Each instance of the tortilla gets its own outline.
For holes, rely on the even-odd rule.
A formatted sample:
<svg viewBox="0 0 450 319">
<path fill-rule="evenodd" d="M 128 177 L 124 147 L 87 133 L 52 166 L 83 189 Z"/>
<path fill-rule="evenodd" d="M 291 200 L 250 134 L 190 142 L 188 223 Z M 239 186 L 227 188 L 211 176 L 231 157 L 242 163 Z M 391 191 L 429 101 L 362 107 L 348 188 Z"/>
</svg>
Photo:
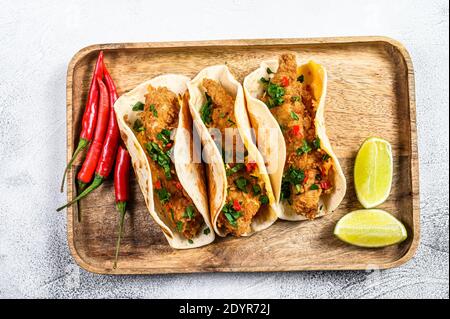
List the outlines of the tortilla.
<svg viewBox="0 0 450 319">
<path fill-rule="evenodd" d="M 183 249 L 194 248 L 206 245 L 214 241 L 215 237 L 214 232 L 206 230 L 212 228 L 209 216 L 207 200 L 207 194 L 204 179 L 203 167 L 201 163 L 194 163 L 192 143 L 192 122 L 186 98 L 180 98 L 186 91 L 186 85 L 190 78 L 174 74 L 167 74 L 156 77 L 141 84 L 118 99 L 114 105 L 121 136 L 130 154 L 135 174 L 149 212 L 153 219 L 160 227 L 168 241 L 170 246 L 177 249 Z M 133 124 L 138 117 L 138 112 L 132 110 L 133 105 L 144 100 L 148 85 L 155 87 L 165 87 L 179 96 L 180 108 L 178 122 L 178 128 L 175 133 L 173 147 L 173 158 L 175 170 L 182 187 L 204 219 L 204 224 L 196 236 L 190 240 L 180 234 L 171 224 L 166 214 L 161 211 L 159 200 L 155 197 L 154 188 L 148 155 L 139 142 L 132 128 Z M 183 134 L 187 131 L 191 134 Z"/>
<path fill-rule="evenodd" d="M 256 164 L 256 172 L 264 184 L 266 193 L 269 200 L 269 204 L 262 206 L 254 216 L 251 221 L 250 230 L 241 236 L 248 236 L 262 230 L 267 228 L 275 222 L 277 218 L 276 205 L 269 177 L 265 168 L 264 161 L 255 144 L 252 138 L 249 119 L 247 114 L 242 86 L 233 76 L 225 65 L 218 65 L 204 68 L 193 80 L 188 83 L 188 88 L 190 97 L 189 104 L 190 110 L 196 127 L 201 139 L 204 151 L 203 157 L 207 163 L 206 168 L 209 193 L 211 219 L 215 232 L 220 236 L 227 235 L 218 226 L 218 219 L 220 214 L 226 203 L 228 185 L 224 159 L 222 157 L 221 152 L 215 143 L 200 115 L 201 106 L 206 102 L 205 89 L 202 85 L 203 79 L 209 79 L 219 83 L 234 99 L 234 115 L 239 135 L 248 153 L 248 158 L 251 158 Z"/>
<path fill-rule="evenodd" d="M 261 63 L 259 68 L 245 77 L 243 86 L 249 117 L 253 127 L 259 132 L 270 128 L 272 135 L 267 138 L 267 133 L 257 139 L 259 149 L 266 161 L 266 165 L 273 169 L 268 169 L 276 200 L 280 207 L 278 218 L 294 221 L 307 219 L 306 217 L 295 213 L 291 206 L 281 201 L 281 188 L 286 159 L 286 142 L 279 124 L 265 103 L 259 100 L 264 91 L 264 85 L 259 79 L 269 77 L 269 73 L 276 73 L 279 65 L 278 60 L 269 60 Z M 304 74 L 304 83 L 309 85 L 313 93 L 313 97 L 318 104 L 314 121 L 317 136 L 321 144 L 320 148 L 328 154 L 333 162 L 334 173 L 333 188 L 332 193 L 321 195 L 319 201 L 319 211 L 315 217 L 319 217 L 332 212 L 339 206 L 346 193 L 346 180 L 338 160 L 332 148 L 326 133 L 324 114 L 327 89 L 327 72 L 323 66 L 312 61 L 303 65 L 297 57 L 297 74 Z"/>
</svg>

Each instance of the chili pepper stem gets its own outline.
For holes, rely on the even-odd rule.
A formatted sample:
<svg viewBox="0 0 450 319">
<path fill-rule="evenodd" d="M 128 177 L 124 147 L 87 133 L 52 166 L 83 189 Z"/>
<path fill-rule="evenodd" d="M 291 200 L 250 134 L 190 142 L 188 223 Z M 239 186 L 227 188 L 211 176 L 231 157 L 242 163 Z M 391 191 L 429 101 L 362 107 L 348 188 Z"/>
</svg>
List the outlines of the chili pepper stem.
<svg viewBox="0 0 450 319">
<path fill-rule="evenodd" d="M 83 192 L 86 188 L 88 185 L 87 183 L 82 182 L 78 180 L 78 187 L 80 192 Z"/>
<path fill-rule="evenodd" d="M 68 171 L 71 167 L 74 161 L 82 150 L 89 144 L 89 141 L 83 138 L 81 138 L 75 151 L 71 159 L 67 165 L 64 172 L 62 181 L 60 189 L 61 194 L 64 190 L 64 185 L 66 176 Z"/>
<path fill-rule="evenodd" d="M 69 206 L 70 206 L 86 196 L 101 185 L 103 181 L 103 177 L 96 175 L 91 185 L 87 188 L 80 194 L 74 199 L 66 204 L 58 208 L 57 209 L 56 211 L 58 212 Z"/>
<path fill-rule="evenodd" d="M 126 202 L 124 201 L 120 201 L 122 202 L 117 202 L 117 208 L 119 211 L 120 219 L 118 229 L 118 237 L 116 245 L 115 258 L 113 269 L 117 269 L 117 264 L 120 246 L 123 231 L 124 217 L 125 219 L 126 209 Z"/>
</svg>

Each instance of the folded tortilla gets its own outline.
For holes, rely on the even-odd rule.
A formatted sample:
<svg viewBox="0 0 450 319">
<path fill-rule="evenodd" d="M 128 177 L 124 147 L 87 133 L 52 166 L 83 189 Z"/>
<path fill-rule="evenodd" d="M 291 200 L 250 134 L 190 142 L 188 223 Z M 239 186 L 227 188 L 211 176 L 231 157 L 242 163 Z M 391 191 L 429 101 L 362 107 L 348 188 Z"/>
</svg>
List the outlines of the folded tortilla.
<svg viewBox="0 0 450 319">
<path fill-rule="evenodd" d="M 269 103 L 265 103 L 260 99 L 263 99 L 268 81 L 279 69 L 279 60 L 273 60 L 262 62 L 260 67 L 245 77 L 243 87 L 250 121 L 257 132 L 258 147 L 263 156 L 267 166 L 276 200 L 279 205 L 279 218 L 292 221 L 308 219 L 322 216 L 335 210 L 344 198 L 346 191 L 346 180 L 341 167 L 328 139 L 326 132 L 324 116 L 327 87 L 327 72 L 323 66 L 312 61 L 304 64 L 296 57 L 298 80 L 310 88 L 315 107 L 315 115 L 314 122 L 316 135 L 319 139 L 321 152 L 327 155 L 332 161 L 333 173 L 331 178 L 332 186 L 331 192 L 320 196 L 316 214 L 307 217 L 301 213 L 296 212 L 290 204 L 281 197 L 283 177 L 286 173 L 285 166 L 287 158 L 286 141 L 279 123 L 272 113 L 268 106 L 275 108 L 283 105 L 276 101 L 277 93 L 274 88 L 272 95 L 274 99 L 267 98 Z M 297 118 L 294 113 L 293 118 Z"/>
<path fill-rule="evenodd" d="M 227 176 L 227 164 L 222 157 L 222 152 L 216 144 L 200 114 L 203 105 L 207 102 L 206 90 L 202 82 L 207 79 L 219 84 L 234 101 L 233 111 L 239 136 L 248 153 L 245 163 L 255 163 L 255 175 L 258 183 L 262 185 L 269 204 L 261 205 L 256 214 L 252 217 L 251 222 L 243 233 L 231 233 L 238 236 L 247 236 L 267 228 L 275 222 L 277 218 L 275 199 L 268 174 L 265 168 L 264 161 L 252 138 L 249 119 L 247 114 L 242 86 L 233 76 L 225 65 L 218 65 L 204 68 L 193 80 L 188 83 L 188 88 L 190 97 L 189 104 L 194 123 L 200 135 L 203 147 L 203 157 L 207 165 L 207 179 L 208 183 L 211 219 L 215 232 L 221 236 L 226 236 L 227 232 L 219 224 L 221 213 L 225 214 L 228 208 L 233 206 L 227 202 L 227 191 L 232 192 L 231 188 L 236 185 L 228 185 Z M 235 223 L 233 227 L 240 227 L 239 217 L 235 220 L 229 218 L 233 217 L 227 213 L 227 217 L 231 223 Z M 245 199 L 240 204 L 245 208 L 247 204 Z M 245 215 L 245 209 L 240 215 Z M 237 165 L 233 163 L 229 165 Z"/>
<path fill-rule="evenodd" d="M 114 106 L 119 126 L 121 136 L 130 154 L 134 171 L 150 215 L 160 227 L 168 241 L 169 245 L 174 248 L 181 249 L 195 248 L 206 245 L 214 241 L 215 237 L 209 217 L 206 188 L 202 164 L 198 161 L 194 163 L 194 158 L 192 138 L 192 121 L 187 102 L 187 96 L 181 97 L 185 94 L 187 82 L 191 79 L 181 75 L 168 74 L 156 77 L 141 84 L 118 99 Z M 190 198 L 204 221 L 196 236 L 189 239 L 182 235 L 168 215 L 164 211 L 152 179 L 152 173 L 149 162 L 153 160 L 146 149 L 140 144 L 133 126 L 138 118 L 139 111 L 133 111 L 133 107 L 138 102 L 143 103 L 150 87 L 157 88 L 165 88 L 177 95 L 180 107 L 178 115 L 178 124 L 173 137 L 172 160 L 177 177 L 184 191 Z"/>
</svg>

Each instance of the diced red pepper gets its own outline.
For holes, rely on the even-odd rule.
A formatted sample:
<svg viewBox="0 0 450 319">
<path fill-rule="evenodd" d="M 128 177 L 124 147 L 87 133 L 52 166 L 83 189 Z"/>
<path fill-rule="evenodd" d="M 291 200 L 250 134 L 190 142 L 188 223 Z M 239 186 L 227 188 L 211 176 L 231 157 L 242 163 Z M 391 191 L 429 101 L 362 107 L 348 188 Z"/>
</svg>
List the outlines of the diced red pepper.
<svg viewBox="0 0 450 319">
<path fill-rule="evenodd" d="M 302 135 L 300 131 L 300 126 L 298 125 L 294 125 L 291 130 L 291 134 L 296 137 L 302 137 Z"/>
<path fill-rule="evenodd" d="M 285 75 L 281 80 L 281 84 L 283 87 L 287 87 L 289 84 L 289 80 Z"/>
<path fill-rule="evenodd" d="M 323 181 L 320 183 L 320 187 L 325 190 L 329 189 L 331 186 L 330 182 L 328 181 Z"/>
<path fill-rule="evenodd" d="M 175 185 L 177 189 L 182 190 L 182 186 L 180 182 L 178 181 L 174 183 L 176 184 Z"/>
<path fill-rule="evenodd" d="M 236 211 L 240 211 L 242 209 L 240 203 L 239 204 L 238 200 L 234 200 L 233 203 L 233 207 Z"/>
<path fill-rule="evenodd" d="M 166 148 L 171 148 L 172 147 L 172 143 L 167 143 L 166 146 Z"/>
<path fill-rule="evenodd" d="M 155 183 L 155 189 L 160 190 L 162 188 L 160 180 L 157 180 Z"/>
<path fill-rule="evenodd" d="M 254 162 L 250 162 L 246 164 L 246 171 L 250 173 L 256 168 L 256 163 Z"/>
</svg>

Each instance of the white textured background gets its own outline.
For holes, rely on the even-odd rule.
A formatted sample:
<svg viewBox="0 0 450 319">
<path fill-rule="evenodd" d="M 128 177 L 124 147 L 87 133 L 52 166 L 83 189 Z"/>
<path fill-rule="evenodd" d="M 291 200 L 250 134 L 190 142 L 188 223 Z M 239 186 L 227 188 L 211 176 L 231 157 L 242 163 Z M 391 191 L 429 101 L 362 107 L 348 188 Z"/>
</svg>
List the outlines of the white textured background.
<svg viewBox="0 0 450 319">
<path fill-rule="evenodd" d="M 327 1 L 323 0 L 297 1 L 253 1 L 156 1 L 152 4 L 148 1 L 0 1 L 0 297 L 79 297 L 83 298 L 126 297 L 162 298 L 167 297 L 240 297 L 381 298 L 422 297 L 449 298 L 449 76 L 449 8 L 447 0 L 417 1 L 406 0 L 400 1 Z M 152 276 L 101 276 L 88 273 L 75 266 L 66 243 L 65 215 L 56 213 L 54 208 L 65 201 L 65 195 L 58 193 L 59 183 L 66 159 L 65 80 L 67 65 L 73 54 L 84 46 L 97 43 L 120 42 L 250 38 L 338 36 L 351 35 L 386 35 L 403 42 L 412 55 L 416 74 L 417 114 L 420 159 L 422 240 L 414 260 L 399 268 L 380 272 L 308 272 L 252 274 L 207 274 Z"/>
</svg>

